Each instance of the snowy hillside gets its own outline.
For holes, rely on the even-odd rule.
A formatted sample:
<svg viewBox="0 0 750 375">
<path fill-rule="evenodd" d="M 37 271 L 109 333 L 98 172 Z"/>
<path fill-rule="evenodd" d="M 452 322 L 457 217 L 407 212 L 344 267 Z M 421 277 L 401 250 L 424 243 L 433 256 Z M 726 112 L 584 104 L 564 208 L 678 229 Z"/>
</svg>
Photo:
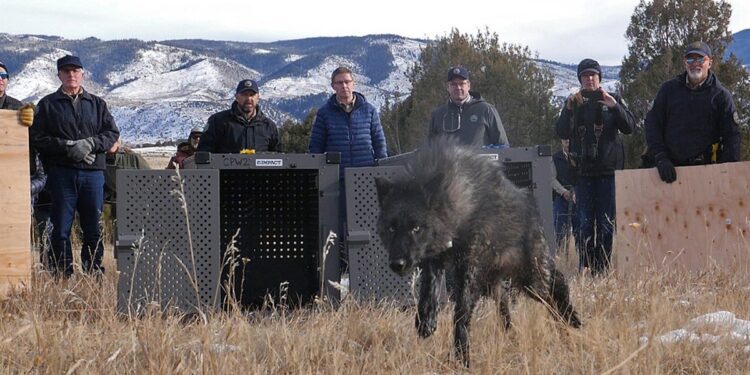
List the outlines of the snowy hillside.
<svg viewBox="0 0 750 375">
<path fill-rule="evenodd" d="M 68 40 L 59 37 L 0 34 L 0 54 L 11 71 L 10 95 L 25 101 L 36 101 L 57 89 L 59 85 L 55 70 L 55 60 L 66 53 L 81 55 L 86 73 L 84 88 L 107 99 L 126 144 L 138 144 L 177 140 L 185 137 L 193 127 L 203 125 L 211 114 L 230 107 L 237 81 L 247 78 L 257 79 L 260 85 L 262 110 L 280 125 L 287 119 L 301 120 L 310 110 L 323 104 L 332 91 L 330 84 L 330 73 L 338 66 L 349 66 L 355 71 L 356 89 L 378 108 L 384 105 L 386 99 L 405 98 L 412 89 L 405 73 L 416 62 L 427 41 L 403 38 L 395 35 L 377 35 L 362 37 L 316 38 L 268 43 L 252 43 L 194 40 L 147 42 L 136 40 L 103 41 L 93 38 L 82 40 Z M 574 66 L 545 61 L 538 62 L 552 71 L 555 77 L 554 94 L 560 101 L 578 88 Z M 604 86 L 611 91 L 616 87 L 618 67 L 604 69 Z"/>
</svg>

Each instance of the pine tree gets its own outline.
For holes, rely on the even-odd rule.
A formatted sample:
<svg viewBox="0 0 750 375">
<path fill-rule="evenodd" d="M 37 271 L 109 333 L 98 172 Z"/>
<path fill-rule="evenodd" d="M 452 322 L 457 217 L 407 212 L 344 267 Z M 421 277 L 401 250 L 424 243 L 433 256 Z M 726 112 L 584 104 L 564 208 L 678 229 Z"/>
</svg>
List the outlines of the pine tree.
<svg viewBox="0 0 750 375">
<path fill-rule="evenodd" d="M 724 57 L 726 47 L 732 40 L 732 35 L 728 27 L 732 11 L 731 5 L 726 1 L 684 0 L 641 0 L 633 14 L 626 35 L 629 42 L 628 53 L 623 61 L 620 77 L 623 96 L 635 116 L 643 120 L 661 84 L 684 71 L 683 60 L 685 46 L 691 42 L 702 40 L 711 47 L 713 55 L 713 64 L 712 69 L 724 86 L 732 93 L 741 113 L 747 113 L 750 108 L 750 79 L 747 72 L 733 54 L 728 58 Z M 638 165 L 640 156 L 645 150 L 645 137 L 642 126 L 631 136 L 626 138 L 627 167 L 634 167 Z M 743 159 L 747 158 L 747 142 L 743 142 Z"/>
<path fill-rule="evenodd" d="M 554 142 L 553 125 L 558 112 L 552 105 L 552 88 L 554 81 L 552 73 L 536 64 L 528 48 L 499 42 L 499 36 L 486 30 L 475 35 L 462 34 L 455 28 L 449 35 L 439 38 L 424 48 L 417 63 L 406 73 L 412 85 L 411 95 L 402 101 L 392 105 L 390 101 L 381 111 L 381 117 L 388 140 L 389 147 L 394 154 L 415 149 L 424 141 L 431 114 L 434 109 L 445 103 L 448 97 L 446 82 L 446 75 L 449 67 L 459 65 L 467 68 L 471 75 L 472 91 L 479 92 L 486 101 L 496 106 L 512 146 L 525 146 L 539 144 L 550 144 Z"/>
<path fill-rule="evenodd" d="M 286 120 L 280 130 L 280 135 L 282 142 L 283 151 L 287 153 L 306 153 L 308 150 L 309 141 L 312 127 L 317 113 L 317 109 L 311 109 L 304 119 L 301 123 L 291 120 Z"/>
</svg>

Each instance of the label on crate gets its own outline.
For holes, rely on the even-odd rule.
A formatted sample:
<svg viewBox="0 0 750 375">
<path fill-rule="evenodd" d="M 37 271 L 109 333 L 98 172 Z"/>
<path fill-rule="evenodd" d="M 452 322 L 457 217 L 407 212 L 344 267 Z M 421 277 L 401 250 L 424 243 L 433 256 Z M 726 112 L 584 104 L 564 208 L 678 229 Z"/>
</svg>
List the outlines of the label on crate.
<svg viewBox="0 0 750 375">
<path fill-rule="evenodd" d="M 256 159 L 255 164 L 256 167 L 283 167 L 283 160 L 281 159 Z"/>
</svg>

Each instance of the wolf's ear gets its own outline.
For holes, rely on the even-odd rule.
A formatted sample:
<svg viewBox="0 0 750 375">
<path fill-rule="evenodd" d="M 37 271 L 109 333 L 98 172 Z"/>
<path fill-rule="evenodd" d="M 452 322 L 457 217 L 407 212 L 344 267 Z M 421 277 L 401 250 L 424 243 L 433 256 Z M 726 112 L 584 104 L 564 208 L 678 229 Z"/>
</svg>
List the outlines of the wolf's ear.
<svg viewBox="0 0 750 375">
<path fill-rule="evenodd" d="M 392 188 L 392 183 L 387 178 L 383 177 L 374 177 L 376 188 L 378 195 L 381 200 L 388 195 Z"/>
</svg>

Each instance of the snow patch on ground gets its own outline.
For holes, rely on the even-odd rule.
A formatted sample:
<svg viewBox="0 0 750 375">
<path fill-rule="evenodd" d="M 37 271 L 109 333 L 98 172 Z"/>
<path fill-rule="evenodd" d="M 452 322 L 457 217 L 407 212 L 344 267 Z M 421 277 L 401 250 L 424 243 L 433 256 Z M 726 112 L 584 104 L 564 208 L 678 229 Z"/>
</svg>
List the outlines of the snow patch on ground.
<svg viewBox="0 0 750 375">
<path fill-rule="evenodd" d="M 737 344 L 750 344 L 750 321 L 737 318 L 734 313 L 727 311 L 719 311 L 700 316 L 689 321 L 685 327 L 668 332 L 655 338 L 654 341 L 661 344 L 672 344 L 682 342 L 701 343 L 714 344 L 722 342 L 729 342 Z M 644 336 L 640 338 L 640 343 L 647 343 L 650 337 Z M 745 345 L 742 349 L 746 352 L 750 352 L 750 345 Z"/>
</svg>

